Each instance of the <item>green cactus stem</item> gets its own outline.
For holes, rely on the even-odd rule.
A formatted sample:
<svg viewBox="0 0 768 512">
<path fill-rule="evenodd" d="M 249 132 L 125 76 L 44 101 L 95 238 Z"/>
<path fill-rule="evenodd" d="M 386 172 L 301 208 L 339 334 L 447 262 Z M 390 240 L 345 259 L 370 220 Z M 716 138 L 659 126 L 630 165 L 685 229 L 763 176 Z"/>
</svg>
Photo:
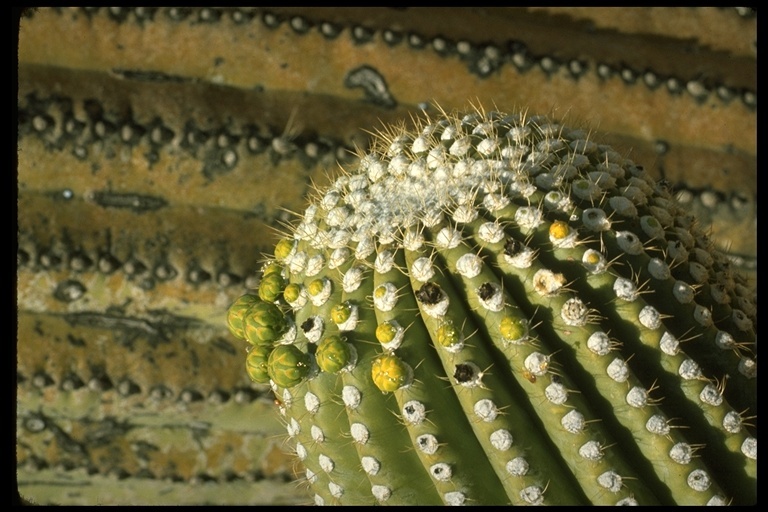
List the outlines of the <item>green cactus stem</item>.
<svg viewBox="0 0 768 512">
<path fill-rule="evenodd" d="M 233 335 L 248 342 L 247 372 L 255 382 L 271 382 L 291 442 L 317 504 L 750 504 L 756 500 L 756 295 L 713 247 L 704 230 L 638 165 L 585 133 L 540 116 L 475 110 L 417 120 L 415 128 L 389 127 L 381 131 L 356 165 L 317 195 L 266 264 L 258 295 L 244 295 L 230 307 L 228 324 Z"/>
</svg>

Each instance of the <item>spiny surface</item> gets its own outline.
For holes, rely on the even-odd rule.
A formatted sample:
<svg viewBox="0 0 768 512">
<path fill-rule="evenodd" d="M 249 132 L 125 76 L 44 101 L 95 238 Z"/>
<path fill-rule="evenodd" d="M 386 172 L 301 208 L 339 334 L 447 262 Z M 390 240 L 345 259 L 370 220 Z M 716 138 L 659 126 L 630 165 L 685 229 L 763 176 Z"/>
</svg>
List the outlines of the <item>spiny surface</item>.
<svg viewBox="0 0 768 512">
<path fill-rule="evenodd" d="M 270 382 L 281 401 L 280 411 L 317 503 L 574 504 L 717 504 L 754 502 L 756 491 L 756 297 L 685 210 L 638 165 L 581 131 L 539 116 L 475 110 L 419 120 L 415 129 L 385 127 L 359 163 L 316 197 L 266 265 L 258 292 L 244 296 L 230 308 L 228 320 L 232 334 L 248 342 L 248 373 L 256 382 Z"/>
</svg>

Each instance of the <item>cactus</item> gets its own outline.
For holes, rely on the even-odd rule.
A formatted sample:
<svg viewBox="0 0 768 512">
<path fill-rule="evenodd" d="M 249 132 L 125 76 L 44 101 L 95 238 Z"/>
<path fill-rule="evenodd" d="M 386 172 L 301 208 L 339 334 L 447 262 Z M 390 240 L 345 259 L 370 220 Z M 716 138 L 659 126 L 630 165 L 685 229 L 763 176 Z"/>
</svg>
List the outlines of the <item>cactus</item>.
<svg viewBox="0 0 768 512">
<path fill-rule="evenodd" d="M 270 228 L 302 207 L 310 183 L 325 183 L 324 170 L 353 155 L 347 148 L 367 146 L 367 137 L 359 128 L 410 117 L 428 97 L 450 110 L 474 96 L 545 112 L 567 107 L 570 117 L 591 119 L 606 135 L 601 140 L 639 162 L 652 163 L 651 176 L 668 179 L 673 192 L 710 230 L 710 237 L 742 271 L 755 273 L 756 171 L 756 11 L 748 8 L 630 8 L 625 10 L 569 8 L 373 8 L 241 7 L 157 8 L 137 7 L 30 8 L 20 19 L 18 84 L 17 411 L 16 453 L 18 489 L 24 498 L 39 504 L 246 504 L 285 504 L 308 500 L 295 486 L 290 455 L 279 455 L 281 426 L 268 385 L 254 384 L 240 369 L 243 355 L 221 319 L 228 305 L 258 283 L 259 254 L 278 242 Z M 265 371 L 271 343 L 249 353 L 251 372 Z M 288 282 L 283 300 L 296 301 L 300 286 Z M 425 89 L 424 75 L 451 86 Z M 457 331 L 445 325 L 439 338 L 448 343 Z M 395 338 L 396 326 L 386 323 L 380 335 Z"/>
<path fill-rule="evenodd" d="M 317 504 L 708 504 L 753 503 L 756 498 L 756 298 L 698 225 L 644 169 L 584 132 L 539 116 L 475 109 L 419 119 L 412 130 L 401 126 L 383 128 L 353 170 L 345 170 L 328 189 L 319 192 L 270 257 L 259 292 L 236 301 L 228 313 L 231 330 L 262 363 L 261 370 L 248 372 L 255 381 L 273 385 L 294 453 L 301 461 Z M 263 342 L 244 335 L 242 325 L 268 308 L 278 307 L 284 316 L 279 338 L 271 340 L 267 362 Z M 284 294 L 275 293 L 274 282 L 282 283 Z"/>
</svg>

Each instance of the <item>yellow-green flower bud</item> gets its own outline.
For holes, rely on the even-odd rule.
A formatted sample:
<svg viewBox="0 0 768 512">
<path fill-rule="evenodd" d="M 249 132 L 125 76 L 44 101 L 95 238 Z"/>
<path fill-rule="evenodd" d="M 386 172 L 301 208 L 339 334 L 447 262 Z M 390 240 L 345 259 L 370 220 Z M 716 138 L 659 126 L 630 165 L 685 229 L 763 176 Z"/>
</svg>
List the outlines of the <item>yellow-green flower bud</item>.
<svg viewBox="0 0 768 512">
<path fill-rule="evenodd" d="M 281 274 L 284 267 L 275 261 L 268 261 L 262 269 L 262 276 L 265 277 L 272 274 Z"/>
<path fill-rule="evenodd" d="M 402 344 L 404 337 L 405 329 L 394 320 L 389 320 L 378 325 L 376 329 L 376 338 L 385 350 L 390 352 L 397 349 Z"/>
<path fill-rule="evenodd" d="M 279 298 L 283 290 L 284 284 L 284 279 L 279 273 L 273 272 L 263 276 L 258 289 L 259 297 L 266 302 L 274 302 Z"/>
<path fill-rule="evenodd" d="M 520 343 L 526 339 L 528 334 L 528 322 L 524 319 L 516 318 L 512 316 L 505 316 L 501 321 L 499 327 L 500 333 L 505 341 L 515 343 Z"/>
<path fill-rule="evenodd" d="M 286 302 L 292 304 L 300 298 L 301 292 L 301 285 L 294 283 L 288 283 L 283 291 L 283 296 Z"/>
<path fill-rule="evenodd" d="M 372 368 L 372 379 L 375 385 L 384 393 L 392 392 L 409 383 L 411 372 L 410 367 L 398 357 L 393 354 L 386 354 L 378 357 L 373 361 Z"/>
<path fill-rule="evenodd" d="M 319 307 L 325 304 L 325 303 L 329 298 L 333 289 L 333 285 L 331 280 L 327 278 L 318 278 L 311 281 L 307 286 L 307 290 L 310 300 L 314 306 Z"/>
<path fill-rule="evenodd" d="M 332 335 L 324 339 L 318 346 L 315 355 L 318 366 L 325 372 L 330 373 L 337 373 L 349 364 L 351 357 L 350 347 L 340 336 Z"/>
<path fill-rule="evenodd" d="M 398 330 L 391 320 L 390 321 L 379 324 L 376 329 L 376 338 L 383 346 L 393 341 L 398 332 Z"/>
<path fill-rule="evenodd" d="M 312 296 L 316 296 L 323 292 L 325 285 L 323 280 L 318 278 L 311 281 L 308 285 L 308 293 Z"/>
<path fill-rule="evenodd" d="M 388 291 L 387 287 L 384 285 L 379 285 L 374 291 L 374 297 L 377 299 L 383 299 L 386 295 Z"/>
<path fill-rule="evenodd" d="M 304 353 L 294 345 L 279 345 L 270 353 L 267 366 L 269 377 L 279 386 L 285 388 L 289 388 L 294 386 L 301 382 L 308 374 L 310 370 L 310 360 L 309 355 Z"/>
<path fill-rule="evenodd" d="M 461 342 L 461 337 L 459 332 L 454 325 L 452 321 L 446 320 L 441 323 L 437 330 L 437 343 L 443 347 L 450 347 Z"/>
<path fill-rule="evenodd" d="M 350 319 L 351 313 L 351 307 L 349 303 L 346 302 L 335 305 L 331 310 L 330 314 L 332 321 L 336 324 L 342 324 Z"/>
<path fill-rule="evenodd" d="M 251 380 L 257 383 L 265 384 L 269 382 L 268 367 L 268 358 L 272 350 L 271 347 L 264 345 L 257 345 L 252 347 L 246 359 L 246 370 Z"/>
<path fill-rule="evenodd" d="M 256 295 L 250 294 L 246 294 L 237 299 L 229 308 L 227 316 L 227 324 L 233 335 L 239 339 L 245 340 L 246 338 L 244 330 L 244 319 L 247 312 L 252 306 L 260 300 Z"/>
<path fill-rule="evenodd" d="M 294 249 L 295 245 L 295 241 L 291 239 L 282 239 L 275 245 L 274 255 L 277 261 L 281 262 L 285 261 Z"/>
<path fill-rule="evenodd" d="M 255 345 L 266 345 L 270 344 L 276 340 L 285 332 L 287 325 L 284 315 L 276 305 L 259 300 L 246 312 L 244 320 L 244 331 L 246 340 Z"/>
<path fill-rule="evenodd" d="M 569 225 L 565 221 L 557 221 L 553 222 L 549 229 L 550 236 L 557 240 L 561 240 L 567 237 L 569 233 Z"/>
</svg>

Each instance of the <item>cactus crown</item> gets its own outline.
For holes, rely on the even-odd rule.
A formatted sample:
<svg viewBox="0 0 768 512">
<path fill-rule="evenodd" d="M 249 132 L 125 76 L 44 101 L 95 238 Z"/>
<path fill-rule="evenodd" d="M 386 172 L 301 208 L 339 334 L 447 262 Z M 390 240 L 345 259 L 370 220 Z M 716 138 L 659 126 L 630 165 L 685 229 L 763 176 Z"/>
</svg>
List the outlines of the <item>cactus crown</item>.
<svg viewBox="0 0 768 512">
<path fill-rule="evenodd" d="M 258 293 L 247 294 L 230 307 L 228 322 L 234 335 L 250 343 L 246 368 L 253 381 L 272 384 L 294 449 L 317 503 L 490 504 L 691 504 L 752 503 L 756 493 L 755 380 L 756 338 L 755 295 L 712 245 L 694 219 L 679 208 L 664 185 L 655 181 L 638 165 L 583 133 L 543 117 L 476 110 L 419 120 L 415 129 L 391 126 L 378 134 L 370 150 L 311 203 L 288 236 L 277 244 Z"/>
</svg>

